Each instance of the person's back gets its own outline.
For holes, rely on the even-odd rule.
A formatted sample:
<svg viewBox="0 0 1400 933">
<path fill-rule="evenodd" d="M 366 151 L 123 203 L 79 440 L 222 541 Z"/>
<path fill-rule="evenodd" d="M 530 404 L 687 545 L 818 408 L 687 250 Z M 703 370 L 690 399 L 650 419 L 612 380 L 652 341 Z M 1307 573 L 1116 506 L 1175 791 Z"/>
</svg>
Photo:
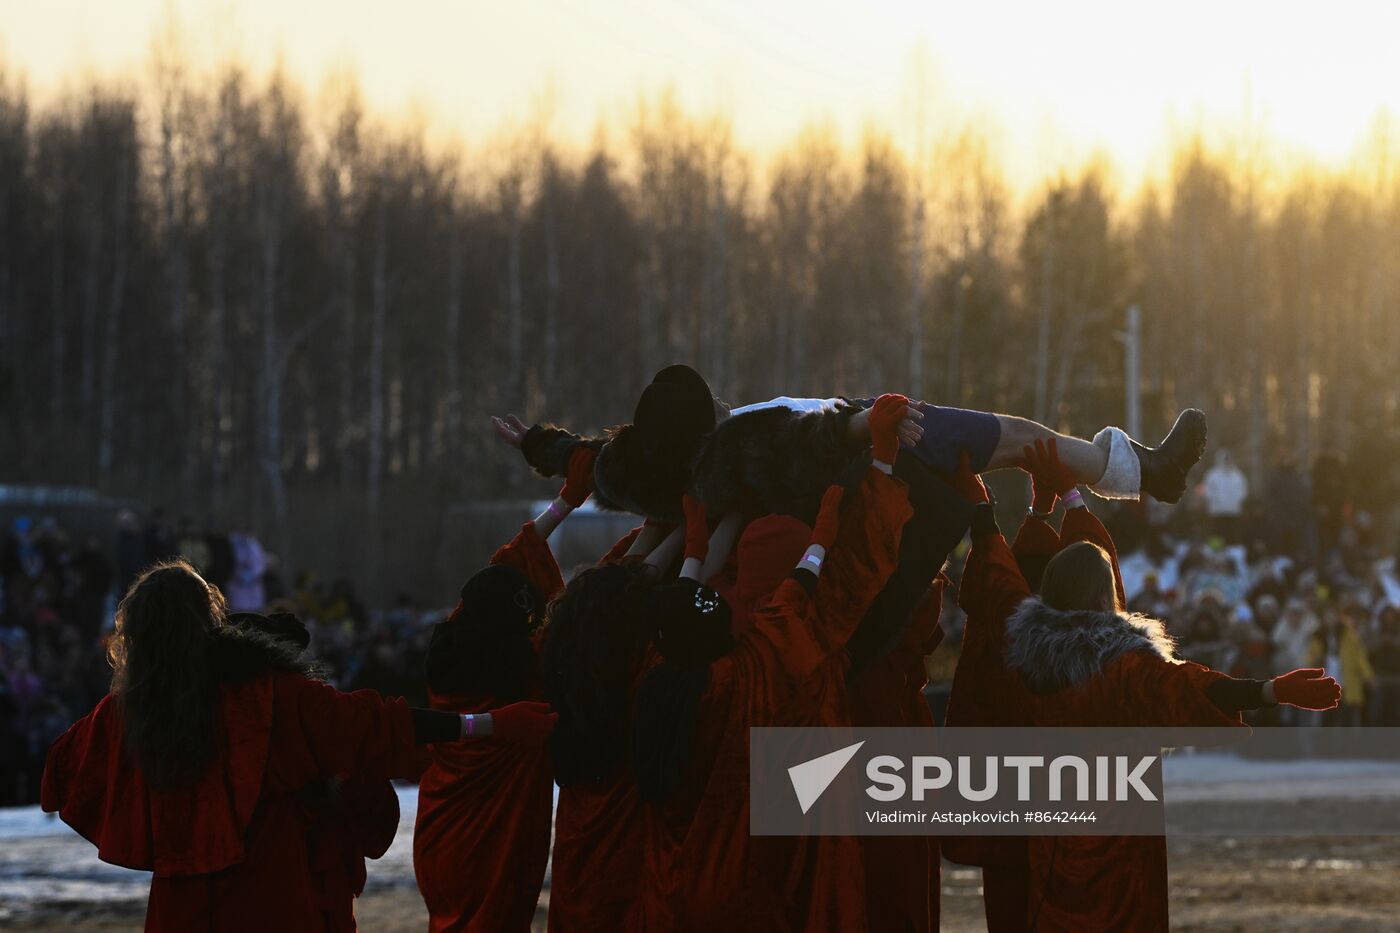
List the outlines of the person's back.
<svg viewBox="0 0 1400 933">
<path fill-rule="evenodd" d="M 830 691 L 841 692 L 846 668 L 845 645 L 896 564 L 901 531 L 911 512 L 905 485 L 872 467 L 835 530 L 842 489 L 833 486 L 824 497 L 807 553 L 754 613 L 751 626 L 736 636 L 726 600 L 696 579 L 685 578 L 659 591 L 651 610 L 661 662 L 647 676 L 637 694 L 633 763 L 639 792 L 646 802 L 646 859 L 636 926 L 646 930 L 707 930 L 856 929 L 864 926 L 865 906 L 849 875 L 859 869 L 858 848 L 846 846 L 855 859 L 790 840 L 749 835 L 749 728 L 763 726 L 810 724 L 829 715 Z M 704 511 L 692 500 L 687 501 L 687 566 L 704 559 Z M 844 865 L 847 878 L 831 869 Z"/>
<path fill-rule="evenodd" d="M 412 769 L 399 752 L 412 746 L 412 726 L 404 704 L 387 706 L 374 693 L 343 695 L 295 670 L 266 670 L 247 680 L 223 684 L 219 691 L 216 755 L 196 780 L 174 788 L 153 788 L 125 757 L 126 736 L 119 704 L 110 696 L 54 744 L 45 773 L 42 804 L 99 847 L 99 857 L 114 864 L 153 872 L 146 928 L 155 930 L 220 929 L 306 930 L 320 927 L 321 915 L 306 846 L 306 834 L 314 819 L 299 794 L 309 782 L 342 765 L 347 772 L 357 766 L 389 775 Z"/>
<path fill-rule="evenodd" d="M 145 928 L 149 930 L 315 930 L 327 926 L 308 848 L 308 834 L 316 815 L 302 795 L 308 786 L 343 774 L 373 782 L 416 773 L 416 744 L 452 741 L 464 735 L 464 722 L 455 714 L 409 709 L 402 699 L 385 700 L 369 690 L 347 695 L 310 677 L 299 647 L 229 621 L 221 594 L 181 560 L 151 567 L 129 590 L 119 607 L 109 651 L 114 674 L 110 694 L 55 742 L 47 759 L 40 802 L 94 844 L 104 862 L 153 873 Z M 517 704 L 530 720 L 529 740 L 539 745 L 554 720 L 528 704 Z M 483 735 L 509 736 L 511 717 L 501 709 L 488 716 Z"/>
<path fill-rule="evenodd" d="M 1248 492 L 1248 485 L 1245 475 L 1233 461 L 1228 451 L 1222 450 L 1218 452 L 1216 462 L 1206 474 L 1204 488 L 1209 514 L 1213 517 L 1237 517 L 1241 515 Z"/>
</svg>

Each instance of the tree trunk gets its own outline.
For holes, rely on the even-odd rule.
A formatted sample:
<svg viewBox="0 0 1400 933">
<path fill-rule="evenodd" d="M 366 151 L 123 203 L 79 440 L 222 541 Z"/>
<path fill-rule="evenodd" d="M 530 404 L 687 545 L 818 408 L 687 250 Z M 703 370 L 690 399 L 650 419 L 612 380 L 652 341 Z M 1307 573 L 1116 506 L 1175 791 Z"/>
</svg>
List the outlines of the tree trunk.
<svg viewBox="0 0 1400 933">
<path fill-rule="evenodd" d="M 460 379 L 460 336 L 462 312 L 462 280 L 460 224 L 455 212 L 451 215 L 448 251 L 448 283 L 445 328 L 445 371 L 446 391 L 444 399 L 444 459 L 450 470 L 458 461 L 458 453 L 461 448 L 462 416 L 462 393 Z"/>
<path fill-rule="evenodd" d="M 925 338 L 922 308 L 923 298 L 923 258 L 925 210 L 922 188 L 916 185 L 914 196 L 914 205 L 912 229 L 909 323 L 908 391 L 914 399 L 923 399 Z"/>
<path fill-rule="evenodd" d="M 113 452 L 116 415 L 116 374 L 121 317 L 127 271 L 127 228 L 129 183 L 128 173 L 132 158 L 122 151 L 115 156 L 119 161 L 114 209 L 112 258 L 113 272 L 105 320 L 101 386 L 102 394 L 100 412 L 98 458 L 99 489 L 107 489 L 113 463 Z"/>
<path fill-rule="evenodd" d="M 511 192 L 507 207 L 509 214 L 509 226 L 507 260 L 507 303 L 509 343 L 508 348 L 508 376 L 511 387 L 509 405 L 522 409 L 525 403 L 524 392 L 524 313 L 522 271 L 522 206 L 520 202 L 520 193 L 518 183 Z"/>
<path fill-rule="evenodd" d="M 384 372 L 387 307 L 387 210 L 385 185 L 381 183 L 374 225 L 374 247 L 372 273 L 372 296 L 369 351 L 366 504 L 369 517 L 370 535 L 368 554 L 371 568 L 378 559 L 379 519 L 384 452 L 385 425 Z"/>
<path fill-rule="evenodd" d="M 1037 333 L 1034 420 L 1043 424 L 1049 424 L 1049 380 L 1051 345 L 1051 329 L 1053 309 L 1052 295 L 1054 270 L 1053 246 L 1054 242 L 1051 215 L 1047 213 L 1047 225 L 1045 241 L 1042 245 L 1042 255 L 1040 281 L 1040 304 Z"/>
</svg>

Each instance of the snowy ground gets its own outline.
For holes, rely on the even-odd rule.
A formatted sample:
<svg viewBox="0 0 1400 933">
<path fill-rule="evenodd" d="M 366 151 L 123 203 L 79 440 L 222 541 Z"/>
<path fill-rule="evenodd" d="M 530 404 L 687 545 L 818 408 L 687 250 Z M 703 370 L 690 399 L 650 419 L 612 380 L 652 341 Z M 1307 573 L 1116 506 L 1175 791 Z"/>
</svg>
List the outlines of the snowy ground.
<svg viewBox="0 0 1400 933">
<path fill-rule="evenodd" d="M 1400 762 L 1353 761 L 1259 762 L 1221 754 L 1182 754 L 1168 758 L 1165 773 L 1169 800 L 1229 813 L 1234 820 L 1255 827 L 1229 837 L 1189 836 L 1171 840 L 1173 929 L 1198 930 L 1395 930 L 1400 912 L 1400 836 L 1296 836 L 1284 839 L 1259 834 L 1262 827 L 1301 807 L 1316 815 L 1350 811 L 1361 800 L 1377 811 L 1400 811 Z M 100 863 L 94 849 L 57 820 L 32 807 L 0 811 L 0 929 L 139 931 L 149 876 Z M 368 887 L 356 910 L 364 930 L 423 930 L 427 921 L 414 885 L 411 856 L 417 788 L 409 786 L 399 790 L 402 815 L 399 836 L 385 857 L 370 864 Z M 949 865 L 944 871 L 944 931 L 980 930 L 980 872 Z"/>
</svg>

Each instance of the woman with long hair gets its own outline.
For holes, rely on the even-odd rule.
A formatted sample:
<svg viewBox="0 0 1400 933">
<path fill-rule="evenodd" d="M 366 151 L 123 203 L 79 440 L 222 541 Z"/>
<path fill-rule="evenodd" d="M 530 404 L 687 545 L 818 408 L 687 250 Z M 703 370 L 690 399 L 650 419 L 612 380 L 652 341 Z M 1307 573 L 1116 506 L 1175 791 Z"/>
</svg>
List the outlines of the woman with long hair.
<svg viewBox="0 0 1400 933">
<path fill-rule="evenodd" d="M 633 692 L 647 662 L 647 638 L 642 611 L 646 594 L 655 584 L 656 567 L 641 561 L 606 562 L 578 573 L 550 607 L 542 655 L 542 674 L 546 696 L 561 718 L 550 744 L 551 760 L 559 790 L 552 860 L 549 917 L 550 931 L 621 931 L 636 893 L 641 860 L 640 805 L 627 765 Z M 670 561 L 653 551 L 658 565 Z"/>
<path fill-rule="evenodd" d="M 421 778 L 414 838 L 414 872 L 429 913 L 430 931 L 479 931 L 483 933 L 527 933 L 534 919 L 549 853 L 553 796 L 553 771 L 547 746 L 528 747 L 489 741 L 477 743 L 448 743 L 429 746 L 430 763 Z M 509 702 L 543 697 L 538 658 L 543 639 L 546 605 L 564 589 L 562 574 L 546 540 L 560 522 L 591 495 L 594 451 L 581 447 L 573 452 L 566 482 L 556 499 L 533 521 L 528 524 L 461 588 L 460 601 L 447 620 L 435 626 L 428 652 L 427 677 L 430 706 L 459 713 L 479 713 Z"/>
<path fill-rule="evenodd" d="M 655 591 L 646 613 L 659 659 L 637 689 L 632 729 L 632 767 L 647 826 L 643 877 L 633 927 L 645 930 L 843 930 L 864 928 L 866 915 L 859 847 L 835 838 L 804 848 L 790 839 L 755 838 L 749 835 L 748 737 L 754 726 L 810 724 L 820 719 L 832 693 L 843 694 L 847 663 L 846 644 L 897 563 L 902 530 L 912 513 L 905 484 L 889 475 L 899 446 L 894 428 L 908 403 L 900 395 L 881 398 L 872 417 L 875 458 L 852 495 L 833 485 L 825 494 L 806 548 L 768 599 L 758 605 L 745 629 L 736 631 L 727 600 L 703 582 L 702 562 L 711 557 L 703 506 L 687 498 L 687 548 L 680 579 Z"/>
<path fill-rule="evenodd" d="M 45 772 L 40 801 L 96 846 L 103 861 L 153 873 L 146 923 L 147 931 L 324 930 L 306 839 L 311 817 L 299 795 L 311 783 L 345 773 L 384 778 L 416 774 L 416 745 L 490 735 L 504 741 L 541 744 L 556 718 L 543 704 L 515 704 L 473 719 L 439 711 L 410 709 L 402 699 L 384 699 L 372 691 L 343 693 L 315 679 L 296 646 L 227 623 L 223 596 L 184 561 L 156 564 L 137 579 L 119 605 L 109 651 L 113 672 L 110 694 L 52 745 Z"/>
</svg>

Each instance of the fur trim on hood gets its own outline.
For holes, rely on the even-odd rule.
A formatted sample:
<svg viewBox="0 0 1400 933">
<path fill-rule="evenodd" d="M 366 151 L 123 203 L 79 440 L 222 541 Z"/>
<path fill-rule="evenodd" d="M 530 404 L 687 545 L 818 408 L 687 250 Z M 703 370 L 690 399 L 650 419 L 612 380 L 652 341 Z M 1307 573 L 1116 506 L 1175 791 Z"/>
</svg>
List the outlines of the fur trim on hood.
<svg viewBox="0 0 1400 933">
<path fill-rule="evenodd" d="M 1038 694 L 1049 694 L 1071 687 L 1103 671 L 1117 658 L 1132 651 L 1147 650 L 1172 663 L 1179 663 L 1174 653 L 1175 643 L 1160 621 L 1143 615 L 1096 611 L 1064 611 L 1053 609 L 1035 597 L 1025 600 L 1007 619 L 1005 632 L 1007 665 L 1020 672 L 1031 691 Z"/>
<path fill-rule="evenodd" d="M 214 667 L 220 681 L 228 683 L 246 682 L 269 673 L 296 673 L 319 679 L 319 672 L 306 654 L 297 646 L 260 631 L 224 624 L 213 629 Z"/>
</svg>

